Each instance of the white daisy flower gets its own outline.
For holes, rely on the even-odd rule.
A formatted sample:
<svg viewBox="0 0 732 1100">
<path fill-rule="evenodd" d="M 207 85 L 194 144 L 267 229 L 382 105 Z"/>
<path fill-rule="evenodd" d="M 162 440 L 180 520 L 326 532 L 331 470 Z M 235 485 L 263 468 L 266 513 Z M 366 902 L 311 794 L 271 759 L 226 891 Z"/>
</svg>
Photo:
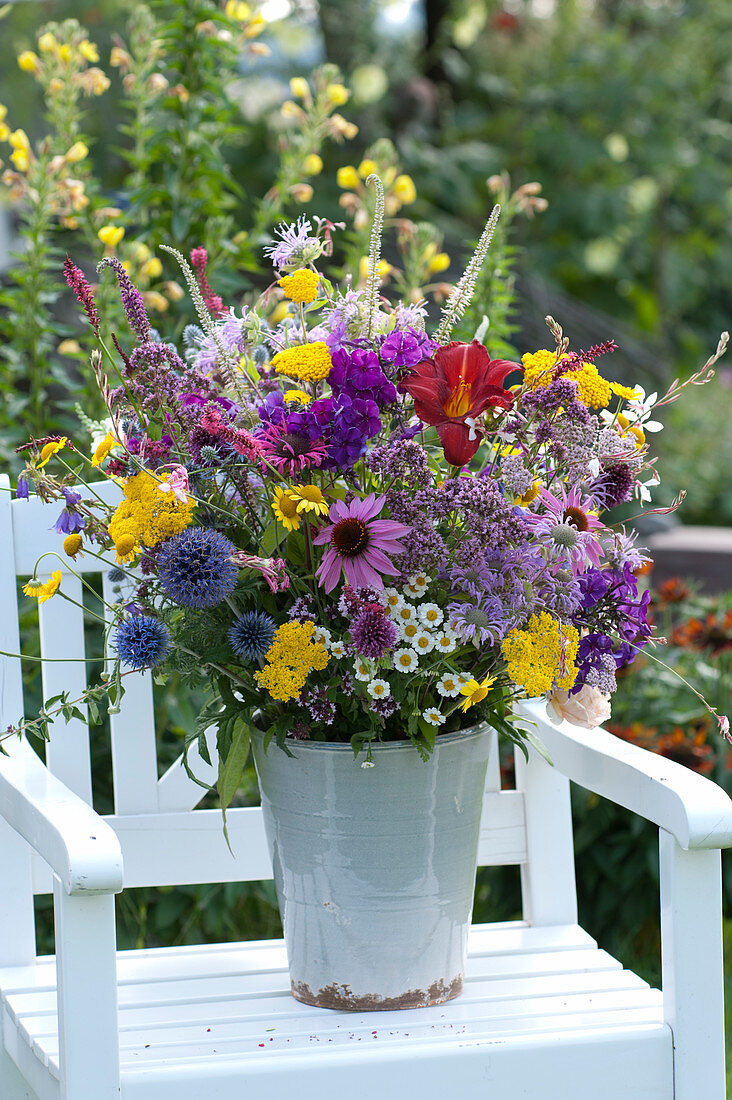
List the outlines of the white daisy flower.
<svg viewBox="0 0 732 1100">
<path fill-rule="evenodd" d="M 395 651 L 392 656 L 393 668 L 402 672 L 408 672 L 416 670 L 419 664 L 418 654 L 412 649 L 407 647 L 403 647 Z"/>
<path fill-rule="evenodd" d="M 457 642 L 457 635 L 450 629 L 443 629 L 434 636 L 434 648 L 439 651 L 445 653 L 450 653 L 455 650 Z"/>
<path fill-rule="evenodd" d="M 425 721 L 432 725 L 437 726 L 441 725 L 445 720 L 445 716 L 440 712 L 438 708 L 433 707 L 429 707 L 423 711 L 422 716 Z"/>
<path fill-rule="evenodd" d="M 391 691 L 390 686 L 387 681 L 379 678 L 374 678 L 367 684 L 366 691 L 372 698 L 376 699 L 385 698 L 391 695 Z"/>
<path fill-rule="evenodd" d="M 331 642 L 330 651 L 333 657 L 340 659 L 346 655 L 346 648 L 344 642 Z"/>
<path fill-rule="evenodd" d="M 418 606 L 417 610 L 420 620 L 428 627 L 433 628 L 440 625 L 444 618 L 444 612 L 434 603 L 423 603 Z"/>
<path fill-rule="evenodd" d="M 374 670 L 370 662 L 362 658 L 358 658 L 354 663 L 354 671 L 357 681 L 366 682 L 372 679 Z"/>
<path fill-rule="evenodd" d="M 444 697 L 452 698 L 457 696 L 460 692 L 461 683 L 457 675 L 447 673 L 439 680 L 436 686 L 437 692 Z"/>
<path fill-rule="evenodd" d="M 419 653 L 429 653 L 434 647 L 434 636 L 427 631 L 422 629 L 416 634 L 414 638 L 410 640 L 410 645 Z"/>
<path fill-rule="evenodd" d="M 409 622 L 416 621 L 416 612 L 413 606 L 403 602 L 401 607 L 400 607 L 393 612 L 393 618 L 402 625 Z"/>
<path fill-rule="evenodd" d="M 472 677 L 464 673 L 460 673 L 457 677 L 458 682 L 461 687 L 468 683 Z"/>
<path fill-rule="evenodd" d="M 400 631 L 402 639 L 406 640 L 411 645 L 413 640 L 422 630 L 421 625 L 415 621 L 410 621 L 402 625 Z"/>
<path fill-rule="evenodd" d="M 404 597 L 398 592 L 396 588 L 390 587 L 386 587 L 380 594 L 380 601 L 389 611 L 393 616 L 405 603 Z"/>
<path fill-rule="evenodd" d="M 401 589 L 407 597 L 413 599 L 418 598 L 423 595 L 429 585 L 431 577 L 423 573 L 418 573 L 409 577 Z"/>
<path fill-rule="evenodd" d="M 332 637 L 331 633 L 326 627 L 315 626 L 312 636 L 313 643 L 319 643 L 327 648 L 331 645 Z"/>
</svg>

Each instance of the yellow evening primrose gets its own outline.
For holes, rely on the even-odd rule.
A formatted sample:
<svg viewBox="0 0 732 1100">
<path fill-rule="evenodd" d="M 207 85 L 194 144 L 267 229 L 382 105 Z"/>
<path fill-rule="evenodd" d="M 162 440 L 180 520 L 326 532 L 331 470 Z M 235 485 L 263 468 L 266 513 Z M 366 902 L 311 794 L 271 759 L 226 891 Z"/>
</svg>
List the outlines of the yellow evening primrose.
<svg viewBox="0 0 732 1100">
<path fill-rule="evenodd" d="M 106 245 L 111 248 L 116 247 L 124 237 L 126 230 L 122 227 L 108 224 L 99 229 L 97 234 L 98 238 Z"/>
<path fill-rule="evenodd" d="M 359 186 L 359 176 L 354 166 L 350 165 L 340 167 L 337 171 L 337 183 L 340 188 L 350 190 Z"/>
<path fill-rule="evenodd" d="M 40 455 L 40 459 L 36 465 L 38 469 L 46 465 L 51 458 L 65 447 L 68 441 L 66 437 L 62 437 L 60 440 L 48 442 L 43 447 Z"/>
<path fill-rule="evenodd" d="M 34 72 L 39 68 L 40 61 L 37 55 L 33 51 L 27 50 L 20 53 L 17 59 L 20 69 L 27 72 Z"/>
<path fill-rule="evenodd" d="M 99 443 L 94 452 L 92 459 L 92 466 L 98 467 L 103 463 L 108 456 L 111 450 L 119 444 L 108 431 L 103 440 Z"/>
<path fill-rule="evenodd" d="M 30 597 L 37 598 L 40 605 L 53 597 L 60 585 L 63 574 L 58 570 L 53 572 L 48 581 L 43 582 L 37 578 L 33 578 L 23 586 L 23 592 Z"/>
<path fill-rule="evenodd" d="M 473 705 L 482 701 L 487 695 L 491 686 L 497 677 L 488 674 L 480 683 L 473 678 L 469 679 L 466 683 L 461 686 L 460 692 L 465 698 L 459 708 L 465 713 Z"/>
<path fill-rule="evenodd" d="M 298 501 L 293 495 L 291 490 L 284 490 L 279 487 L 275 487 L 275 499 L 271 505 L 276 517 L 285 527 L 289 531 L 297 530 L 302 522 L 298 513 Z"/>
<path fill-rule="evenodd" d="M 296 271 L 279 279 L 278 283 L 287 298 L 296 303 L 310 303 L 316 298 L 320 279 L 319 273 L 308 268 L 304 268 Z"/>
<path fill-rule="evenodd" d="M 329 506 L 322 493 L 319 487 L 312 484 L 294 485 L 291 491 L 292 495 L 297 501 L 297 513 L 314 512 L 318 515 L 327 515 Z"/>
</svg>

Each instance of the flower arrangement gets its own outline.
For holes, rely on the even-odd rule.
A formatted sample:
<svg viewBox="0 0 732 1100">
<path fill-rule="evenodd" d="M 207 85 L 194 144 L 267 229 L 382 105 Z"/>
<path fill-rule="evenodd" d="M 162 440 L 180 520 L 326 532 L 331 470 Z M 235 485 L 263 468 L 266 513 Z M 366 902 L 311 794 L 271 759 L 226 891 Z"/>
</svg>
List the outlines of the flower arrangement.
<svg viewBox="0 0 732 1100">
<path fill-rule="evenodd" d="M 350 742 L 368 766 L 374 741 L 408 738 L 427 757 L 437 735 L 483 719 L 519 744 L 533 735 L 512 725 L 512 703 L 522 696 L 545 696 L 557 715 L 607 717 L 617 674 L 652 640 L 647 593 L 636 575 L 648 558 L 631 531 L 607 523 L 607 511 L 634 497 L 646 503 L 657 480 L 646 434 L 658 428 L 655 411 L 679 397 L 686 385 L 707 383 L 728 339 L 686 384 L 675 382 L 661 399 L 606 379 L 596 364 L 615 344 L 573 351 L 557 322 L 547 319 L 555 346 L 525 354 L 521 362 L 492 360 L 481 342 L 452 342 L 451 331 L 469 304 L 499 213 L 496 206 L 472 259 L 444 305 L 436 332 L 428 332 L 425 302 L 387 302 L 379 287 L 384 188 L 375 175 L 376 208 L 365 286 L 334 285 L 323 268 L 332 251 L 333 224 L 315 218 L 280 226 L 267 251 L 275 278 L 259 299 L 237 314 L 212 293 L 200 249 L 190 264 L 174 249 L 201 322 L 184 330 L 182 351 L 156 337 L 138 290 L 114 255 L 101 262 L 117 279 L 133 341 L 115 336 L 110 350 L 89 284 L 69 259 L 65 273 L 100 343 L 92 361 L 109 416 L 105 424 L 86 423 L 93 437 L 89 458 L 65 437 L 34 439 L 16 494 L 64 502 L 57 524 L 68 571 L 80 554 L 95 554 L 116 576 L 121 598 L 107 610 L 117 660 L 105 683 L 117 695 L 130 671 L 173 668 L 208 680 L 212 692 L 196 733 L 215 723 L 228 783 L 244 766 L 250 728 L 256 724 L 285 749 L 292 738 Z M 61 570 L 49 582 L 33 578 L 24 591 L 37 599 L 64 598 Z M 101 475 L 119 484 L 120 500 L 114 508 L 83 488 Z M 274 299 L 287 304 L 276 327 L 266 322 Z M 43 717 L 24 728 L 43 733 Z M 103 356 L 120 383 L 110 384 Z"/>
</svg>

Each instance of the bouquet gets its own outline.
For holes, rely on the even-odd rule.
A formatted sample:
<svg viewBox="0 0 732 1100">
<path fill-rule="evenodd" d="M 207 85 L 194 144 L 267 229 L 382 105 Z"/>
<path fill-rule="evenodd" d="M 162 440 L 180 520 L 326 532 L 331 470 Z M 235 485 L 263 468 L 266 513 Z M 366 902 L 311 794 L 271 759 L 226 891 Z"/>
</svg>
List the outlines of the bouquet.
<svg viewBox="0 0 732 1100">
<path fill-rule="evenodd" d="M 106 341 L 91 286 L 68 257 L 64 271 L 100 343 L 92 361 L 109 417 L 104 423 L 87 422 L 92 450 L 59 437 L 32 440 L 16 492 L 63 503 L 56 525 L 64 567 L 31 579 L 24 592 L 42 601 L 63 596 L 62 575 L 82 553 L 97 556 L 109 570 L 120 598 L 107 609 L 114 659 L 96 689 L 117 700 L 129 672 L 176 670 L 211 690 L 194 732 L 206 757 L 204 732 L 213 725 L 229 779 L 242 773 L 253 726 L 286 750 L 291 738 L 349 742 L 368 767 L 374 742 L 408 738 L 426 758 L 439 734 L 484 721 L 523 747 L 533 734 L 512 724 L 512 704 L 521 697 L 545 697 L 554 714 L 591 728 L 608 718 L 617 673 L 652 641 L 647 592 L 638 576 L 649 559 L 632 531 L 608 522 L 607 512 L 633 498 L 646 505 L 658 480 L 649 442 L 658 409 L 679 397 L 686 385 L 708 383 L 728 336 L 700 371 L 661 397 L 606 379 L 596 362 L 614 350 L 614 342 L 576 351 L 551 317 L 549 347 L 526 353 L 520 362 L 491 359 L 479 331 L 470 343 L 450 341 L 451 331 L 470 301 L 500 211 L 496 206 L 474 254 L 445 304 L 436 329 L 428 332 L 426 302 L 388 302 L 380 286 L 383 188 L 374 176 L 377 201 L 367 274 L 360 284 L 337 285 L 327 274 L 335 226 L 317 218 L 280 226 L 267 252 L 275 277 L 261 296 L 238 313 L 211 290 L 203 248 L 186 259 L 171 247 L 188 284 L 200 323 L 184 329 L 181 350 L 160 341 L 146 314 L 141 296 L 114 255 L 101 261 L 117 278 L 130 332 Z M 106 504 L 94 488 L 100 477 L 118 483 L 118 504 Z M 79 701 L 62 698 L 57 704 L 68 715 Z M 44 718 L 20 725 L 43 734 Z"/>
</svg>

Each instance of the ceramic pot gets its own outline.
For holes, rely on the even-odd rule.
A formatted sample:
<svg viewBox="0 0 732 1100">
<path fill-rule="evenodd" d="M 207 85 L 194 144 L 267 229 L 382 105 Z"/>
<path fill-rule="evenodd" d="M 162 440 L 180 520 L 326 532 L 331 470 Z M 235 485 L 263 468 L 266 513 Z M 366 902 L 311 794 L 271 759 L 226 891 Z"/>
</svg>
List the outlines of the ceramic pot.
<svg viewBox="0 0 732 1100">
<path fill-rule="evenodd" d="M 457 996 L 462 990 L 467 940 L 473 901 L 481 811 L 490 738 L 487 725 L 439 736 L 432 757 L 424 762 L 408 740 L 373 745 L 374 767 L 362 767 L 363 755 L 355 760 L 350 744 L 288 741 L 291 758 L 272 741 L 265 754 L 263 735 L 253 737 L 253 748 L 288 957 L 293 997 L 306 1003 L 341 1010 L 389 1010 L 437 1004 Z"/>
</svg>

